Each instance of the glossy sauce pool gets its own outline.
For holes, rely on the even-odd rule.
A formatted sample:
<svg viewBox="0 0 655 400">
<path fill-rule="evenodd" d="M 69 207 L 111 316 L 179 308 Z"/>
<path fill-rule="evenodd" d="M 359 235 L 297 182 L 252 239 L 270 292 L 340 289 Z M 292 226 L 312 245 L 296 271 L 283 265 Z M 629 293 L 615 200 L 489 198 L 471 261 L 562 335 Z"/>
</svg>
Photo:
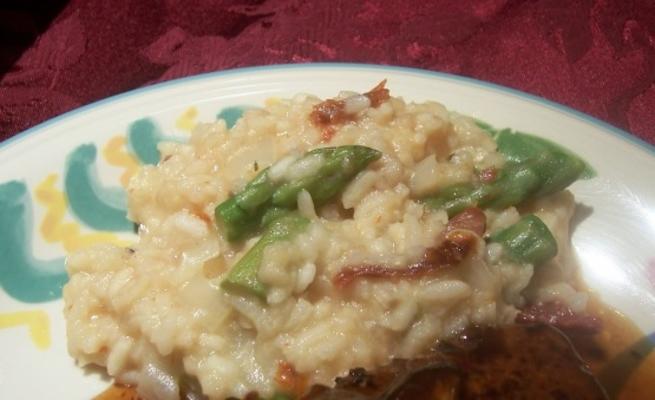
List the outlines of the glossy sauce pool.
<svg viewBox="0 0 655 400">
<path fill-rule="evenodd" d="M 596 346 L 586 346 L 572 338 L 575 348 L 589 365 L 595 376 L 599 379 L 610 395 L 622 400 L 650 400 L 655 398 L 655 355 L 653 339 L 646 339 L 643 333 L 637 328 L 635 324 L 622 314 L 606 306 L 593 295 L 588 305 L 588 312 L 600 318 L 603 324 L 603 330 L 594 337 Z M 588 350 L 600 349 L 605 354 L 590 354 Z"/>
<path fill-rule="evenodd" d="M 585 361 L 607 391 L 610 397 L 622 400 L 650 400 L 654 399 L 653 390 L 655 383 L 655 352 L 650 351 L 655 345 L 652 341 L 644 339 L 644 334 L 629 320 L 618 312 L 608 307 L 592 296 L 588 306 L 588 312 L 601 320 L 603 325 L 602 331 L 596 335 L 584 334 L 572 334 L 568 335 L 576 350 Z M 135 388 L 118 385 L 113 385 L 94 399 L 97 400 L 139 400 Z"/>
</svg>

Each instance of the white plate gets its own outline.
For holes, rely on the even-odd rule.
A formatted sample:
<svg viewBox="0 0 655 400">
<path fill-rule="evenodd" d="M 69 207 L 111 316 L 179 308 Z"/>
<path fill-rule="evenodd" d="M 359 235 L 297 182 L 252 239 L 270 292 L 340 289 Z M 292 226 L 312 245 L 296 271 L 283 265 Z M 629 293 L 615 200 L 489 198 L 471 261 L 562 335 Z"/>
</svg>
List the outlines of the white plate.
<svg viewBox="0 0 655 400">
<path fill-rule="evenodd" d="M 342 89 L 364 91 L 386 78 L 393 95 L 416 101 L 437 100 L 452 109 L 488 122 L 497 127 L 508 127 L 545 136 L 577 152 L 593 166 L 599 175 L 594 179 L 575 183 L 572 188 L 580 205 L 572 238 L 587 284 L 607 302 L 630 317 L 645 333 L 655 331 L 655 149 L 625 132 L 580 113 L 533 96 L 491 84 L 455 76 L 405 68 L 340 64 L 318 64 L 250 68 L 207 74 L 169 82 L 115 96 L 64 114 L 14 137 L 0 145 L 0 282 L 5 289 L 0 294 L 0 398 L 87 399 L 107 387 L 100 373 L 77 368 L 67 354 L 61 300 L 47 290 L 63 279 L 61 258 L 70 249 L 95 239 L 93 227 L 115 229 L 111 238 L 133 240 L 127 222 L 112 223 L 101 212 L 121 212 L 120 176 L 135 167 L 135 151 L 146 161 L 154 156 L 148 153 L 151 144 L 142 135 L 155 125 L 167 136 L 185 137 L 195 121 L 213 121 L 219 111 L 232 107 L 261 105 L 268 96 L 285 97 L 304 91 L 329 98 Z M 84 163 L 98 174 L 97 187 L 79 191 L 79 185 L 86 183 Z M 145 118 L 133 133 L 132 147 L 125 144 L 132 122 Z M 78 184 L 78 188 L 63 193 L 66 179 Z M 100 197 L 91 208 L 87 196 Z M 39 264 L 32 258 L 55 261 Z M 92 160 L 94 145 L 98 152 L 96 161 Z"/>
</svg>

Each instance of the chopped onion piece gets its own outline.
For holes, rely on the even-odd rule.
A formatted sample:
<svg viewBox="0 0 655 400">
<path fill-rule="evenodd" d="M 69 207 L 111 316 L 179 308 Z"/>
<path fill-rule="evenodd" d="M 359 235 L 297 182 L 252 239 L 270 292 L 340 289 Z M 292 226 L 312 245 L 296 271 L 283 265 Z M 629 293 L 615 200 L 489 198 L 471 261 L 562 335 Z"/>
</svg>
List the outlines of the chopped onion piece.
<svg viewBox="0 0 655 400">
<path fill-rule="evenodd" d="M 371 103 L 370 99 L 366 96 L 360 94 L 348 97 L 344 101 L 344 112 L 347 114 L 355 114 L 370 107 Z"/>
</svg>

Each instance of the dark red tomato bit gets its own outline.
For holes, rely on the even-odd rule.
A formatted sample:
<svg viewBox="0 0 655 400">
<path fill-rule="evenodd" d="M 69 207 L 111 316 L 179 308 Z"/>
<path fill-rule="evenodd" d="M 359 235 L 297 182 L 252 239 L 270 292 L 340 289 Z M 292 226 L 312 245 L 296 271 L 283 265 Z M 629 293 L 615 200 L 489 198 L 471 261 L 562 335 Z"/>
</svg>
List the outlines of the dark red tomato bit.
<svg viewBox="0 0 655 400">
<path fill-rule="evenodd" d="M 364 94 L 371 102 L 371 107 L 376 108 L 384 102 L 390 99 L 390 95 L 389 90 L 385 87 L 387 80 L 385 79 L 368 92 Z"/>
<path fill-rule="evenodd" d="M 471 207 L 457 214 L 449 219 L 446 230 L 448 232 L 458 229 L 463 229 L 471 231 L 481 237 L 484 233 L 486 229 L 486 216 L 480 208 L 475 207 Z"/>
<path fill-rule="evenodd" d="M 333 284 L 343 289 L 359 278 L 410 279 L 421 277 L 435 272 L 445 268 L 455 267 L 465 260 L 465 259 L 474 247 L 477 241 L 476 235 L 460 230 L 447 233 L 446 237 L 442 243 L 438 246 L 427 250 L 423 258 L 419 261 L 404 268 L 395 268 L 384 265 L 368 264 L 343 268 L 333 279 Z"/>
<path fill-rule="evenodd" d="M 350 116 L 345 111 L 345 102 L 341 100 L 328 99 L 312 107 L 314 108 L 310 115 L 310 119 L 315 126 L 322 126 L 342 123 L 350 120 Z"/>
</svg>

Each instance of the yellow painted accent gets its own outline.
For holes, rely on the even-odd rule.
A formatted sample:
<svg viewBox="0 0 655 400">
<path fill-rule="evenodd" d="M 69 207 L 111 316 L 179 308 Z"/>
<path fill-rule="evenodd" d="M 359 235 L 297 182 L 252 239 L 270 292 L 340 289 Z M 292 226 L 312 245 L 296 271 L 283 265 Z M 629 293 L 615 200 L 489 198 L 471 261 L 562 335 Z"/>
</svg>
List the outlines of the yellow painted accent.
<svg viewBox="0 0 655 400">
<path fill-rule="evenodd" d="M 275 97 L 270 97 L 265 100 L 265 106 L 270 107 L 278 104 L 282 102 L 281 101 L 279 98 Z"/>
<path fill-rule="evenodd" d="M 176 128 L 177 128 L 183 131 L 190 132 L 194 129 L 197 124 L 196 120 L 198 113 L 198 109 L 194 106 L 190 107 L 180 115 L 176 121 Z"/>
<path fill-rule="evenodd" d="M 50 322 L 48 316 L 44 311 L 38 310 L 28 311 L 6 313 L 0 313 L 0 329 L 26 325 L 29 331 L 30 337 L 32 341 L 38 349 L 45 350 L 49 348 L 51 344 L 50 327 Z"/>
<path fill-rule="evenodd" d="M 103 155 L 109 164 L 115 166 L 124 168 L 125 170 L 121 176 L 120 180 L 123 187 L 127 187 L 130 178 L 135 174 L 138 169 L 139 164 L 135 157 L 126 150 L 126 140 L 124 136 L 120 135 L 111 138 L 106 144 L 103 149 Z"/>
<path fill-rule="evenodd" d="M 104 232 L 80 233 L 81 228 L 79 224 L 75 222 L 65 222 L 65 216 L 67 208 L 67 199 L 65 194 L 54 186 L 58 178 L 57 174 L 50 174 L 36 187 L 34 191 L 37 202 L 47 208 L 46 213 L 40 226 L 40 231 L 44 239 L 50 243 L 62 242 L 64 249 L 68 252 L 72 252 L 95 244 L 108 242 L 121 246 L 126 246 L 130 243 L 120 239 L 112 233 Z"/>
</svg>

